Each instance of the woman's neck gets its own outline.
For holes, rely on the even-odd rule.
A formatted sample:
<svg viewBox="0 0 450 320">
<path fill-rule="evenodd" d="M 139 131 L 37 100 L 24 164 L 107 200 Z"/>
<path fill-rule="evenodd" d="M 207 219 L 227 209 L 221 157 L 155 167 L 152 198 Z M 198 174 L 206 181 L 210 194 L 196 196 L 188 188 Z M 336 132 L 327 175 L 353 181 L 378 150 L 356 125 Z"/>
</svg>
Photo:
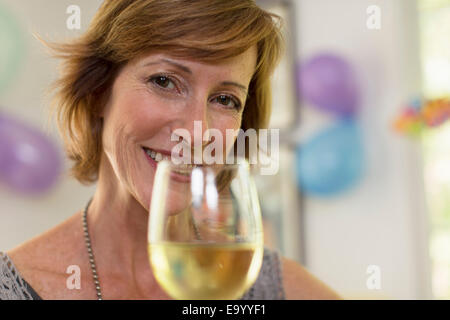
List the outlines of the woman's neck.
<svg viewBox="0 0 450 320">
<path fill-rule="evenodd" d="M 157 287 L 148 259 L 147 246 L 147 233 L 148 213 L 142 206 L 118 181 L 111 167 L 102 166 L 107 169 L 100 170 L 98 183 L 96 191 L 88 210 L 87 221 L 101 287 L 107 299 L 108 294 L 106 286 L 111 287 L 107 283 L 108 279 L 115 279 L 130 287 L 125 290 L 135 291 L 143 295 L 150 294 L 152 288 Z"/>
</svg>

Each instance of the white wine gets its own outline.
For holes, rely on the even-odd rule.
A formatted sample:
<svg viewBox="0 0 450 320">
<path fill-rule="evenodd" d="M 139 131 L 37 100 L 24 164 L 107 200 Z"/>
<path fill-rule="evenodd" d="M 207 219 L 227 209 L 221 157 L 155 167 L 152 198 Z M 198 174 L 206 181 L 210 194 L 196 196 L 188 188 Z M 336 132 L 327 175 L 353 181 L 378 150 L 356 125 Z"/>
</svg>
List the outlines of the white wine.
<svg viewBox="0 0 450 320">
<path fill-rule="evenodd" d="M 164 242 L 155 244 L 149 244 L 149 258 L 156 279 L 161 286 L 172 298 L 182 300 L 230 300 L 239 298 L 253 285 L 260 271 L 263 255 L 263 246 L 252 244 L 206 244 L 170 242 Z"/>
</svg>

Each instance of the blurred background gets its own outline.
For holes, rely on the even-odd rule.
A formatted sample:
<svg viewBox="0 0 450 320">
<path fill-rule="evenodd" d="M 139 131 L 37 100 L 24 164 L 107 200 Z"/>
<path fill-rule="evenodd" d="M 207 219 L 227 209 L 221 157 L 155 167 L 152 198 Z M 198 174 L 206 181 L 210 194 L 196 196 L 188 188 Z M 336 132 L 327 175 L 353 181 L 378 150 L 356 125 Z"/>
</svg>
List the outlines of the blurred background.
<svg viewBox="0 0 450 320">
<path fill-rule="evenodd" d="M 257 183 L 264 217 L 266 246 L 280 250 L 284 255 L 301 263 L 311 272 L 347 299 L 450 299 L 450 120 L 450 0 L 258 0 L 259 5 L 283 17 L 287 51 L 273 78 L 273 110 L 271 128 L 280 129 L 280 167 L 276 175 L 258 177 Z M 57 75 L 57 61 L 49 57 L 42 46 L 31 34 L 36 32 L 48 40 L 64 40 L 78 36 L 86 29 L 101 0 L 0 0 L 0 250 L 5 251 L 51 228 L 83 208 L 95 189 L 95 185 L 86 187 L 67 177 L 70 164 L 64 157 L 61 141 L 53 124 L 47 122 L 50 99 L 46 92 Z"/>
</svg>

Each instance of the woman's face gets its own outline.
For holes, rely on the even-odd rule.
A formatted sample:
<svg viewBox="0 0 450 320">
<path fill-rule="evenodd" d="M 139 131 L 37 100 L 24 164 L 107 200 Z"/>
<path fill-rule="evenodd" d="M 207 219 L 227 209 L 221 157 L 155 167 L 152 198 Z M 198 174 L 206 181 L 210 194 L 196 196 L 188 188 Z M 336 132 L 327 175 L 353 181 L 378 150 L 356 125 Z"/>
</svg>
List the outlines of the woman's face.
<svg viewBox="0 0 450 320">
<path fill-rule="evenodd" d="M 151 198 L 151 193 L 157 162 L 149 157 L 144 148 L 157 152 L 166 157 L 170 156 L 172 149 L 181 142 L 170 140 L 175 129 L 186 129 L 191 138 L 189 146 L 194 154 L 194 146 L 205 146 L 206 142 L 202 140 L 205 130 L 214 128 L 221 132 L 225 145 L 226 129 L 236 130 L 240 128 L 248 88 L 255 69 L 257 56 L 256 46 L 241 55 L 222 63 L 206 64 L 194 60 L 174 58 L 165 53 L 152 53 L 131 61 L 123 67 L 115 80 L 109 100 L 103 111 L 103 134 L 102 139 L 104 155 L 102 166 L 110 165 L 115 174 L 108 183 L 116 184 L 125 189 L 148 211 Z M 201 134 L 194 134 L 194 121 L 201 121 Z M 154 158 L 159 159 L 159 155 L 152 154 Z M 181 208 L 171 208 L 176 211 Z"/>
</svg>

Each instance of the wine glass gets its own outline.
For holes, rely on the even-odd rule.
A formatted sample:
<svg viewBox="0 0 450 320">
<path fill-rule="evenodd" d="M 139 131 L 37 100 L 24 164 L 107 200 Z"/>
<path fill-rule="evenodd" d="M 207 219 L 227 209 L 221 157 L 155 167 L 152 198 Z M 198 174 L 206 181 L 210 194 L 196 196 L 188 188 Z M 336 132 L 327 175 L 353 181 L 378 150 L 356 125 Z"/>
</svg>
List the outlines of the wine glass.
<svg viewBox="0 0 450 320">
<path fill-rule="evenodd" d="M 157 167 L 153 187 L 148 228 L 148 250 L 150 263 L 158 283 L 172 298 L 184 300 L 228 300 L 240 298 L 254 283 L 259 273 L 262 264 L 264 247 L 261 214 L 255 185 L 252 179 L 247 161 L 241 159 L 237 164 L 191 165 L 176 165 L 166 160 L 160 161 Z"/>
</svg>

